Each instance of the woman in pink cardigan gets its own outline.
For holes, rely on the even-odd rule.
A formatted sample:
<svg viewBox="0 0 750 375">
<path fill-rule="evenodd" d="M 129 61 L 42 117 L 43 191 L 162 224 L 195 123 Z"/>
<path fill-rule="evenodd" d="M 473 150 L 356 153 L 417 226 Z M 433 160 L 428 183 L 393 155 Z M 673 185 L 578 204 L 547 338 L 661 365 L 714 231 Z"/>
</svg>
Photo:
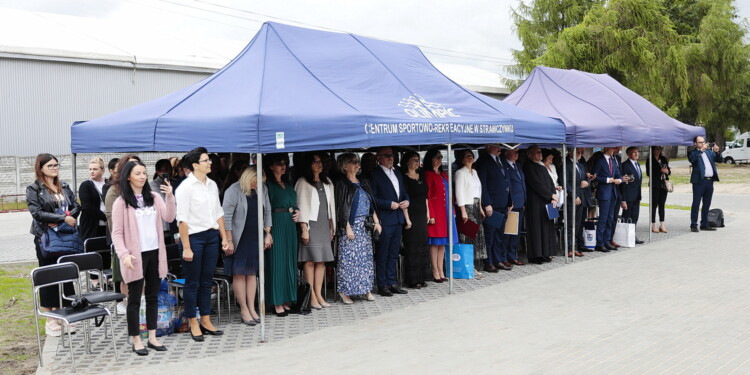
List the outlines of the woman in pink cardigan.
<svg viewBox="0 0 750 375">
<path fill-rule="evenodd" d="M 175 219 L 176 207 L 172 188 L 168 181 L 159 187 L 166 197 L 166 203 L 158 193 L 151 191 L 145 166 L 141 162 L 131 161 L 126 164 L 119 175 L 120 196 L 115 202 L 112 209 L 112 239 L 119 258 L 123 280 L 127 283 L 130 293 L 127 306 L 127 318 L 128 334 L 131 338 L 132 350 L 141 357 L 147 355 L 148 351 L 140 340 L 139 319 L 139 310 L 142 291 L 145 283 L 146 314 L 147 326 L 149 332 L 148 347 L 157 351 L 166 351 L 165 347 L 158 342 L 156 335 L 158 308 L 158 294 L 161 280 L 166 276 L 167 270 L 166 252 L 163 234 L 163 221 L 170 222 Z"/>
</svg>

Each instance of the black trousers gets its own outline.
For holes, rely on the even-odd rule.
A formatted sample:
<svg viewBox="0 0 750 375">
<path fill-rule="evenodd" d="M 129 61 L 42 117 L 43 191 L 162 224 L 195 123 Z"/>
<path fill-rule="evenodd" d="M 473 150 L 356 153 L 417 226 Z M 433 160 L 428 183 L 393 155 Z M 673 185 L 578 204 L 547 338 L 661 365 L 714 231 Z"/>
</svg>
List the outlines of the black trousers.
<svg viewBox="0 0 750 375">
<path fill-rule="evenodd" d="M 665 221 L 665 203 L 667 198 L 668 192 L 660 187 L 654 187 L 653 190 L 654 195 L 653 202 L 654 203 L 651 210 L 651 214 L 652 218 L 650 222 L 655 223 L 656 217 L 657 208 L 658 208 L 659 220 L 661 222 Z"/>
<path fill-rule="evenodd" d="M 158 250 L 142 252 L 142 265 L 144 278 L 128 283 L 129 294 L 127 308 L 127 324 L 129 336 L 136 336 L 140 334 L 139 319 L 139 314 L 141 295 L 145 285 L 146 315 L 147 330 L 154 330 L 157 328 L 158 308 L 158 294 L 160 287 L 160 280 L 158 272 L 159 261 L 158 260 Z"/>
</svg>

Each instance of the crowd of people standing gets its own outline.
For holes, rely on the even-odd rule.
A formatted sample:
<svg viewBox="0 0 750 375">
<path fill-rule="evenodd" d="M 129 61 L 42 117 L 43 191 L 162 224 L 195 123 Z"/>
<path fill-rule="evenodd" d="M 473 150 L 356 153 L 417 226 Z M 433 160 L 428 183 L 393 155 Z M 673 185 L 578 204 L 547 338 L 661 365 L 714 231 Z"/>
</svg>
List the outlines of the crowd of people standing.
<svg viewBox="0 0 750 375">
<path fill-rule="evenodd" d="M 375 300 L 374 292 L 385 298 L 446 281 L 445 253 L 450 241 L 473 245 L 475 271 L 495 273 L 527 264 L 518 256 L 524 230 L 527 261 L 538 264 L 547 263 L 561 250 L 580 257 L 584 251 L 613 251 L 620 246 L 613 241 L 614 221 L 622 208 L 622 217 L 637 222 L 642 178 L 637 147 L 628 148 L 625 162 L 618 156 L 619 148 L 608 147 L 584 159 L 584 149 L 570 150 L 564 160 L 559 151 L 532 146 L 525 150 L 507 149 L 489 143 L 476 155 L 472 149 L 455 149 L 453 169 L 443 164 L 444 154 L 436 147 L 423 154 L 409 150 L 400 153 L 388 146 L 374 152 L 333 154 L 319 151 L 295 154 L 293 167 L 287 154 L 269 154 L 261 171 L 249 160 L 238 160 L 229 168 L 215 168 L 221 159 L 200 146 L 180 158 L 158 160 L 151 177 L 138 155 L 129 154 L 109 162 L 110 179 L 104 179 L 105 165 L 101 157 L 89 160 L 89 179 L 80 184 L 78 198 L 72 188 L 59 179 L 59 163 L 53 155 L 41 154 L 36 159 L 36 181 L 27 188 L 27 199 L 33 219 L 32 228 L 40 266 L 56 263 L 56 256 L 41 254 L 38 240 L 47 229 L 63 224 L 78 226 L 82 239 L 107 236 L 117 252 L 112 265 L 116 289 L 129 296 L 120 306 L 126 314 L 133 352 L 148 355 L 146 347 L 160 351 L 166 350 L 155 337 L 158 284 L 167 273 L 166 244 L 179 243 L 185 282 L 183 296 L 191 339 L 204 342 L 204 335 L 224 334 L 211 321 L 212 280 L 218 263 L 230 278 L 243 323 L 252 326 L 261 321 L 256 308 L 260 247 L 265 253 L 265 300 L 279 318 L 288 315 L 298 298 L 299 273 L 310 286 L 310 306 L 317 310 L 332 306 L 323 293 L 329 265 L 335 265 L 336 291 L 343 304 Z M 659 146 L 646 163 L 646 173 L 656 181 L 668 181 L 671 169 Z M 661 183 L 655 187 L 654 218 L 658 210 L 660 224 L 651 226 L 654 232 L 666 232 L 664 212 L 668 184 Z M 584 247 L 583 222 L 598 215 L 595 248 Z M 566 207 L 568 218 L 568 249 L 560 250 L 562 221 L 549 212 Z M 145 345 L 140 341 L 138 319 L 141 295 L 145 295 L 148 340 Z M 57 291 L 43 288 L 41 306 L 46 309 L 59 308 Z M 50 318 L 45 325 L 49 335 L 61 335 L 60 323 Z M 507 231 L 507 221 L 512 214 L 517 222 L 516 230 Z M 258 173 L 264 182 L 262 200 L 258 195 Z M 474 231 L 457 230 L 470 222 L 477 225 Z M 450 196 L 449 173 L 453 173 L 454 195 Z M 705 171 L 700 182 L 715 178 Z M 262 224 L 258 219 L 259 204 L 263 211 Z M 562 162 L 568 175 L 564 183 Z M 262 228 L 262 245 L 257 236 Z"/>
</svg>

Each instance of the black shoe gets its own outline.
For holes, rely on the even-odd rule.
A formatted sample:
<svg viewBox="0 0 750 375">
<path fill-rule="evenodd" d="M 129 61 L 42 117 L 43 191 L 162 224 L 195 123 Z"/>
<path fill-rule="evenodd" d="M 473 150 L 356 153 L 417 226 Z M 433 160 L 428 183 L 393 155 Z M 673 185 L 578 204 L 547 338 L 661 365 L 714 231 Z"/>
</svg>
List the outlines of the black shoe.
<svg viewBox="0 0 750 375">
<path fill-rule="evenodd" d="M 160 352 L 167 351 L 167 349 L 166 347 L 162 345 L 158 345 L 158 346 L 153 344 L 149 341 L 148 343 L 147 341 L 147 347 L 155 350 Z"/>
<path fill-rule="evenodd" d="M 408 294 L 408 292 L 397 285 L 394 284 L 389 287 L 390 292 L 391 292 L 394 294 Z"/>
<path fill-rule="evenodd" d="M 204 337 L 201 333 L 201 335 L 193 335 L 192 330 L 189 328 L 188 327 L 190 335 L 193 340 L 197 342 L 202 342 L 204 341 Z"/>
<path fill-rule="evenodd" d="M 617 248 L 607 243 L 606 243 L 602 246 L 606 249 L 611 251 L 612 250 L 617 250 Z"/>
<path fill-rule="evenodd" d="M 595 251 L 600 252 L 605 252 L 605 253 L 610 251 L 610 250 L 602 246 L 598 245 L 595 247 Z"/>
<path fill-rule="evenodd" d="M 410 283 L 406 285 L 408 286 L 407 287 L 411 289 L 421 289 L 421 287 L 420 283 Z"/>
<path fill-rule="evenodd" d="M 433 281 L 436 283 L 443 283 L 443 280 L 440 278 L 441 279 L 437 278 L 433 278 Z"/>
<path fill-rule="evenodd" d="M 512 270 L 512 266 L 506 266 L 506 265 L 502 263 L 498 263 L 496 267 L 497 269 L 502 270 L 509 271 L 507 270 Z"/>
<path fill-rule="evenodd" d="M 148 355 L 148 351 L 145 347 L 140 349 L 135 349 L 134 345 L 132 345 L 132 351 L 138 355 L 141 356 L 146 356 Z"/>
<path fill-rule="evenodd" d="M 380 287 L 378 289 L 378 294 L 385 297 L 389 297 L 393 296 L 393 293 L 388 289 L 390 288 Z"/>
<path fill-rule="evenodd" d="M 699 230 L 697 226 L 691 226 L 691 231 L 694 232 L 699 232 Z"/>
<path fill-rule="evenodd" d="M 635 243 L 638 244 L 642 244 L 645 242 L 636 238 Z"/>
<path fill-rule="evenodd" d="M 218 330 L 218 329 L 214 331 L 209 330 L 201 325 L 200 326 L 201 332 L 204 334 L 206 334 L 214 336 L 218 336 L 223 335 L 224 332 L 222 330 Z"/>
<path fill-rule="evenodd" d="M 500 271 L 498 269 L 497 267 L 493 265 L 488 263 L 484 268 L 484 271 L 492 273 L 496 273 Z"/>
<path fill-rule="evenodd" d="M 543 257 L 544 261 L 548 263 L 552 261 L 552 258 L 550 257 Z"/>
<path fill-rule="evenodd" d="M 422 288 L 428 287 L 427 286 L 427 282 L 425 281 L 423 281 L 417 284 Z"/>
<path fill-rule="evenodd" d="M 701 227 L 700 230 L 705 231 L 716 231 L 716 228 L 708 226 L 709 227 Z"/>
<path fill-rule="evenodd" d="M 585 247 L 579 247 L 576 249 L 580 252 L 592 252 L 595 250 Z"/>
<path fill-rule="evenodd" d="M 288 311 L 285 310 L 281 312 L 278 312 L 274 310 L 275 315 L 278 317 L 285 317 L 289 314 Z"/>
<path fill-rule="evenodd" d="M 545 262 L 544 258 L 540 257 L 537 257 L 529 259 L 529 262 L 532 263 L 537 264 L 541 264 L 545 263 Z"/>
</svg>

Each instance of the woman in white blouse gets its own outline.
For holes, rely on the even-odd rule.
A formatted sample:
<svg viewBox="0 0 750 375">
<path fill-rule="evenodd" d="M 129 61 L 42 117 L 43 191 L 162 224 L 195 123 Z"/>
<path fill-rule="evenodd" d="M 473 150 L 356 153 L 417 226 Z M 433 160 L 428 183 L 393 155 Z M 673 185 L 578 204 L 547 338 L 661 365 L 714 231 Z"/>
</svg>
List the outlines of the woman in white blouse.
<svg viewBox="0 0 750 375">
<path fill-rule="evenodd" d="M 557 171 L 555 164 L 553 162 L 554 158 L 554 154 L 552 150 L 548 149 L 542 149 L 542 153 L 543 159 L 539 164 L 543 165 L 547 170 L 555 186 L 557 191 L 561 191 L 562 188 Z"/>
<path fill-rule="evenodd" d="M 456 203 L 460 212 L 460 220 L 465 223 L 470 220 L 479 225 L 479 229 L 474 239 L 459 232 L 459 239 L 461 243 L 474 245 L 474 254 L 475 264 L 482 264 L 487 257 L 486 245 L 485 241 L 483 228 L 481 224 L 485 216 L 481 204 L 481 182 L 475 169 L 473 169 L 474 155 L 471 150 L 457 150 L 454 154 L 456 158 L 456 162 L 463 166 L 455 172 L 454 177 Z"/>
</svg>

